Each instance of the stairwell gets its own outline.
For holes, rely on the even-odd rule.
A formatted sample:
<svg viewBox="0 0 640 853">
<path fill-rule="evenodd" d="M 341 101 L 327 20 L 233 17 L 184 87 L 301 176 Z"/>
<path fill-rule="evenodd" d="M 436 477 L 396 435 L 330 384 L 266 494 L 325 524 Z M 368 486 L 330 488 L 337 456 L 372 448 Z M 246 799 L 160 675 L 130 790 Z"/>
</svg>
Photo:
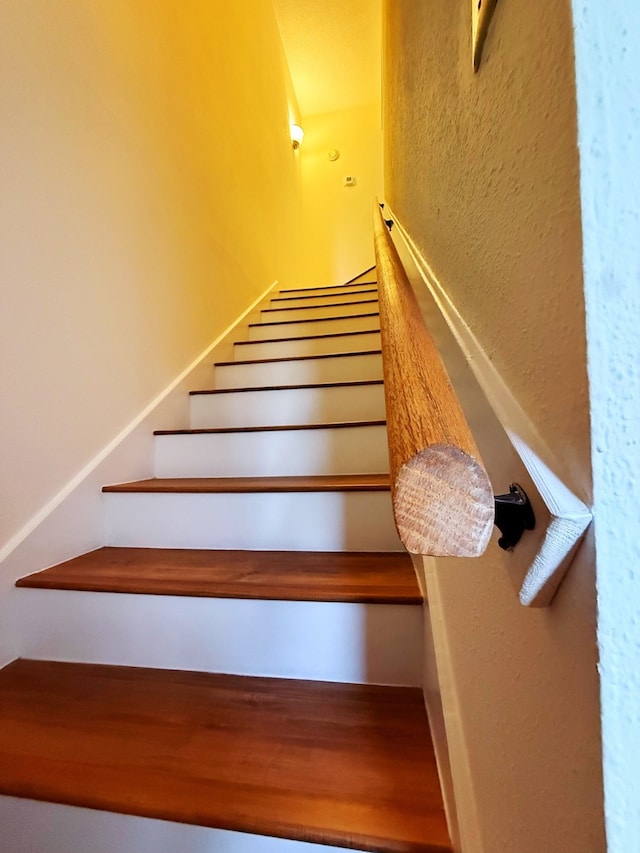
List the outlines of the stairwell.
<svg viewBox="0 0 640 853">
<path fill-rule="evenodd" d="M 106 547 L 20 580 L 16 602 L 31 626 L 26 657 L 0 671 L 0 848 L 7 853 L 298 853 L 345 848 L 383 853 L 443 853 L 451 849 L 421 690 L 423 633 L 422 600 L 411 562 L 397 537 L 391 512 L 376 282 L 371 272 L 344 286 L 280 291 L 234 345 L 234 360 L 215 365 L 215 389 L 191 393 L 191 429 L 155 433 L 155 479 L 104 486 Z"/>
</svg>

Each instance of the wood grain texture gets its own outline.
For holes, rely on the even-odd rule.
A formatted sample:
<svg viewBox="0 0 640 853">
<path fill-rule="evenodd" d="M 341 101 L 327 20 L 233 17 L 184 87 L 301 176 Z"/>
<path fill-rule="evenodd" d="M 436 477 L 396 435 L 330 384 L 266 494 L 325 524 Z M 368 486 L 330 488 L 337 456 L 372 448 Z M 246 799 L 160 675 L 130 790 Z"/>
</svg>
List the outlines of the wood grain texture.
<svg viewBox="0 0 640 853">
<path fill-rule="evenodd" d="M 295 361 L 306 361 L 315 359 L 346 358 L 357 356 L 370 355 L 380 355 L 382 350 L 349 351 L 340 353 L 317 354 L 311 355 L 282 357 L 266 359 L 252 359 L 241 361 L 216 362 L 214 366 L 219 367 L 229 367 L 241 365 L 271 363 Z"/>
<path fill-rule="evenodd" d="M 444 853 L 451 850 L 421 691 L 415 689 L 339 684 L 134 668 L 19 660 L 0 671 L 0 793 L 200 825 L 388 853 Z"/>
<path fill-rule="evenodd" d="M 279 432 L 308 430 L 341 429 L 357 427 L 371 427 L 386 426 L 386 420 L 370 420 L 369 421 L 331 422 L 300 424 L 239 427 L 226 427 L 168 430 L 156 430 L 153 434 L 159 436 L 213 434 Z"/>
<path fill-rule="evenodd" d="M 155 478 L 119 484 L 103 486 L 102 492 L 109 493 L 219 493 L 302 492 L 367 491 L 388 491 L 390 487 L 389 475 L 385 474 L 351 474 L 347 475 L 327 475 L 307 476 L 216 478 Z"/>
<path fill-rule="evenodd" d="M 410 553 L 437 556 L 477 556 L 484 552 L 491 536 L 494 518 L 494 499 L 491 485 L 472 435 L 434 342 L 423 321 L 418 304 L 382 217 L 380 209 L 376 204 L 374 216 L 374 237 L 378 272 L 383 360 L 394 515 L 401 540 Z"/>
<path fill-rule="evenodd" d="M 350 387 L 366 386 L 371 385 L 379 385 L 383 384 L 383 380 L 359 380 L 357 381 L 307 384 L 290 385 L 270 386 L 248 387 L 224 389 L 210 389 L 191 391 L 188 393 L 193 396 L 200 395 L 222 394 L 269 391 L 310 389 L 315 388 Z"/>
<path fill-rule="evenodd" d="M 403 553 L 242 551 L 130 548 L 104 547 L 16 581 L 17 587 L 102 592 L 225 598 L 415 605 L 423 602 L 410 557 Z"/>
</svg>

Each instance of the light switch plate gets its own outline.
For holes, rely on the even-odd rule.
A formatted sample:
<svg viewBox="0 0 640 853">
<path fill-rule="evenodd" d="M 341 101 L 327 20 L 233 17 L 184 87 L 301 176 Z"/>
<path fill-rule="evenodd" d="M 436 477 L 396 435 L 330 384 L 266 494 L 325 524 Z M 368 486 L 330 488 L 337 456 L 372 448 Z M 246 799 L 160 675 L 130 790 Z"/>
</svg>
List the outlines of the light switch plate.
<svg viewBox="0 0 640 853">
<path fill-rule="evenodd" d="M 474 71 L 478 71 L 480 64 L 483 46 L 485 41 L 490 22 L 498 0 L 472 0 L 472 54 Z"/>
</svg>

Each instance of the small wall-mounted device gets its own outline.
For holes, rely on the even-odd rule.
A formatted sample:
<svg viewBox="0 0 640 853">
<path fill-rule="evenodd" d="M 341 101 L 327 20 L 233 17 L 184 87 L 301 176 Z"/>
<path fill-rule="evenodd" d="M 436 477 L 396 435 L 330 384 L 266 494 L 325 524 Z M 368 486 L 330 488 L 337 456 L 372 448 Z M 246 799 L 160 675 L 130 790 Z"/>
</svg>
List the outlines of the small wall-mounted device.
<svg viewBox="0 0 640 853">
<path fill-rule="evenodd" d="M 339 159 L 340 154 L 339 150 L 335 149 L 331 149 L 328 153 L 328 160 L 333 162 Z"/>
<path fill-rule="evenodd" d="M 344 186 L 347 187 L 351 187 L 355 186 L 357 182 L 355 177 L 353 176 L 346 176 L 344 179 Z"/>
</svg>

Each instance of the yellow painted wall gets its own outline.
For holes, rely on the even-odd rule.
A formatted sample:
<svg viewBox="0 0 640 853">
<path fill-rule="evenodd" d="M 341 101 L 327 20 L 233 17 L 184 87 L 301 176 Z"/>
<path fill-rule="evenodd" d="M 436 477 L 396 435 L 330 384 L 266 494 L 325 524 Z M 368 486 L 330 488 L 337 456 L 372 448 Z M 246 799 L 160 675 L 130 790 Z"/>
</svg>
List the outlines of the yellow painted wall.
<svg viewBox="0 0 640 853">
<path fill-rule="evenodd" d="M 569 0 L 497 4 L 480 71 L 474 75 L 471 60 L 471 4 L 437 0 L 386 0 L 384 109 L 385 195 L 392 209 L 539 432 L 561 462 L 565 481 L 581 495 L 590 493 L 590 459 L 573 42 L 573 26 Z M 519 604 L 509 573 L 509 557 L 493 546 L 480 560 L 437 560 L 437 583 L 429 589 L 433 614 L 448 642 L 447 655 L 453 678 L 445 704 L 456 701 L 459 714 L 449 720 L 466 754 L 452 757 L 460 789 L 473 795 L 458 798 L 465 853 L 596 853 L 604 851 L 593 540 L 588 537 L 549 610 L 527 610 Z M 509 480 L 493 485 L 506 492 Z"/>
<path fill-rule="evenodd" d="M 379 103 L 304 117 L 305 137 L 301 152 L 303 192 L 303 228 L 300 273 L 301 286 L 307 286 L 344 283 L 374 264 L 372 236 L 372 211 L 375 198 L 382 194 L 382 140 Z M 356 178 L 356 186 L 344 187 L 344 178 L 349 175 Z M 333 162 L 326 156 L 333 148 L 340 152 L 339 159 Z"/>
<path fill-rule="evenodd" d="M 0 232 L 2 263 L 0 285 L 0 547 L 273 281 L 292 282 L 300 214 L 300 167 L 289 141 L 290 81 L 270 0 L 158 0 L 152 4 L 129 0 L 11 0 L 0 5 L 0 186 Z"/>
</svg>

